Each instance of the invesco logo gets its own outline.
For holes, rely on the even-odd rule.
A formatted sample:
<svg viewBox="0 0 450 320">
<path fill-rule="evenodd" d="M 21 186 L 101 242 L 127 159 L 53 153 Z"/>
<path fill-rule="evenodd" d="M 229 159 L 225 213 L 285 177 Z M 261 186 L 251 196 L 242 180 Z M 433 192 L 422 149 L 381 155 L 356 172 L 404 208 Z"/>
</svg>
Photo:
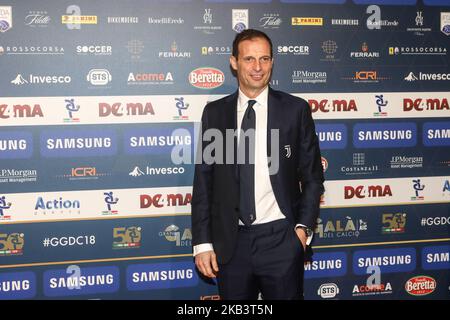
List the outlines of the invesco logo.
<svg viewBox="0 0 450 320">
<path fill-rule="evenodd" d="M 192 71 L 189 75 L 189 83 L 195 87 L 202 89 L 213 89 L 221 86 L 224 82 L 224 73 L 220 70 L 213 68 L 205 67 L 207 68 L 199 68 Z"/>
</svg>

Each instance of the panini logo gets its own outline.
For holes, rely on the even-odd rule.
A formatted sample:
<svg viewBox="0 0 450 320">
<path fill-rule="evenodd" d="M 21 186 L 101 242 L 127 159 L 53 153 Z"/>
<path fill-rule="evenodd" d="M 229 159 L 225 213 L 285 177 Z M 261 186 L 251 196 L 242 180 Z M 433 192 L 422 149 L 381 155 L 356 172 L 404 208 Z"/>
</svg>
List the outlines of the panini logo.
<svg viewBox="0 0 450 320">
<path fill-rule="evenodd" d="M 128 266 L 126 273 L 127 289 L 132 291 L 139 290 L 163 289 L 185 287 L 192 287 L 197 285 L 199 281 L 197 273 L 195 270 L 195 265 L 191 262 L 177 262 L 173 263 L 141 264 Z"/>
<path fill-rule="evenodd" d="M 405 289 L 408 294 L 415 296 L 424 296 L 430 294 L 434 292 L 436 288 L 436 281 L 434 278 L 427 276 L 417 276 L 408 280 L 405 284 Z"/>
<path fill-rule="evenodd" d="M 189 77 L 189 83 L 193 86 L 197 88 L 204 89 L 212 89 L 220 87 L 224 83 L 225 77 L 223 72 L 217 69 L 213 68 L 199 68 L 190 72 Z"/>
<path fill-rule="evenodd" d="M 292 17 L 291 22 L 292 25 L 295 26 L 323 26 L 323 18 L 319 17 Z"/>
<path fill-rule="evenodd" d="M 92 16 L 86 15 L 63 15 L 62 18 L 62 24 L 97 24 L 97 16 L 91 15 Z"/>
</svg>

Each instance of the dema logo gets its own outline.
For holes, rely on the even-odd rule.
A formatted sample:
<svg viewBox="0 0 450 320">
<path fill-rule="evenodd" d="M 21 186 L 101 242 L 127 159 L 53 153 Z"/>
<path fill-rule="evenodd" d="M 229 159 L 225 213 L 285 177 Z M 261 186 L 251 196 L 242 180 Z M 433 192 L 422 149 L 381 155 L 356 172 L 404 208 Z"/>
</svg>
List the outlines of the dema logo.
<svg viewBox="0 0 450 320">
<path fill-rule="evenodd" d="M 316 133 L 319 139 L 320 148 L 324 150 L 329 149 L 345 149 L 347 145 L 347 139 L 348 135 L 347 132 L 347 127 L 343 124 L 316 124 Z"/>
<path fill-rule="evenodd" d="M 41 144 L 41 155 L 44 157 L 54 157 L 56 158 L 75 157 L 110 156 L 111 155 L 116 155 L 118 146 L 116 134 L 113 130 L 109 129 L 96 130 L 82 128 L 84 129 L 68 130 L 49 130 L 43 131 L 40 138 Z"/>
<path fill-rule="evenodd" d="M 146 290 L 163 289 L 185 287 L 193 287 L 197 285 L 199 281 L 198 275 L 195 270 L 195 265 L 191 262 L 175 262 L 173 263 L 138 264 L 128 266 L 126 274 L 127 289 L 131 291 L 142 290 Z"/>
<path fill-rule="evenodd" d="M 71 266 L 66 269 L 55 269 L 46 271 L 43 276 L 44 289 L 44 293 L 47 297 L 70 296 L 104 293 L 112 293 L 117 291 L 120 285 L 119 268 L 114 266 L 102 267 L 94 267 L 82 268 L 75 266 Z"/>
<path fill-rule="evenodd" d="M 26 159 L 31 157 L 33 153 L 33 138 L 31 132 L 19 131 L 6 131 L 4 132 L 0 132 L 0 159 Z"/>
<path fill-rule="evenodd" d="M 0 300 L 30 299 L 35 297 L 37 284 L 36 281 L 36 276 L 34 272 L 13 272 L 11 273 L 0 273 Z"/>
<path fill-rule="evenodd" d="M 397 248 L 395 249 L 388 249 L 366 250 L 356 251 L 353 256 L 353 270 L 356 275 L 366 275 L 368 267 L 379 266 L 382 273 L 409 272 L 415 270 L 416 266 L 416 250 L 413 248 Z"/>
<path fill-rule="evenodd" d="M 417 127 L 415 123 L 409 122 L 403 122 L 401 123 L 359 123 L 355 124 L 353 134 L 353 143 L 356 148 L 387 148 L 410 147 L 414 147 L 417 143 Z"/>
<path fill-rule="evenodd" d="M 332 252 L 330 253 L 318 253 L 314 254 L 312 262 L 305 264 L 305 278 L 322 278 L 324 277 L 329 278 L 343 276 L 347 273 L 347 255 L 343 252 Z"/>
<path fill-rule="evenodd" d="M 423 143 L 426 147 L 445 146 L 450 146 L 450 122 L 425 122 L 423 126 Z"/>
<path fill-rule="evenodd" d="M 440 269 L 446 270 L 450 269 L 450 248 L 449 244 L 444 246 L 434 246 L 424 247 L 422 251 L 422 268 L 425 270 L 442 270 Z"/>
</svg>

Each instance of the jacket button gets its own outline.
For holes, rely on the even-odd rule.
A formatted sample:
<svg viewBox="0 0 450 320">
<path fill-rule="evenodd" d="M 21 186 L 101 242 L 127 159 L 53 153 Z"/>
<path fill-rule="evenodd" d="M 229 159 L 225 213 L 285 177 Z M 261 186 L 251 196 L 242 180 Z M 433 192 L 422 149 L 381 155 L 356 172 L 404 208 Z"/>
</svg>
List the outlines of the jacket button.
<svg viewBox="0 0 450 320">
<path fill-rule="evenodd" d="M 239 212 L 239 208 L 237 207 L 236 207 L 233 209 L 237 212 Z"/>
</svg>

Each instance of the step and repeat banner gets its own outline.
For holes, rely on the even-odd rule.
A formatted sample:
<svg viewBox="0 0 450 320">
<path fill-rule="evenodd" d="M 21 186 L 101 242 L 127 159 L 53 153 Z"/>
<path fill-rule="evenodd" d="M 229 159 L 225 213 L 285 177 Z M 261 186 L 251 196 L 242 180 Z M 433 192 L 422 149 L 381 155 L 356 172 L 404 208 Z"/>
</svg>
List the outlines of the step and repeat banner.
<svg viewBox="0 0 450 320">
<path fill-rule="evenodd" d="M 236 91 L 236 81 L 229 68 L 231 45 L 236 33 L 248 28 L 262 29 L 272 38 L 275 64 L 270 86 L 309 100 L 321 147 L 326 180 L 321 213 L 315 232 L 313 261 L 305 266 L 305 299 L 450 299 L 450 290 L 450 24 L 450 0 L 227 0 L 171 1 L 142 0 L 12 1 L 0 0 L 0 299 L 218 299 L 216 282 L 202 280 L 193 265 L 190 220 L 195 140 L 204 104 Z"/>
</svg>

